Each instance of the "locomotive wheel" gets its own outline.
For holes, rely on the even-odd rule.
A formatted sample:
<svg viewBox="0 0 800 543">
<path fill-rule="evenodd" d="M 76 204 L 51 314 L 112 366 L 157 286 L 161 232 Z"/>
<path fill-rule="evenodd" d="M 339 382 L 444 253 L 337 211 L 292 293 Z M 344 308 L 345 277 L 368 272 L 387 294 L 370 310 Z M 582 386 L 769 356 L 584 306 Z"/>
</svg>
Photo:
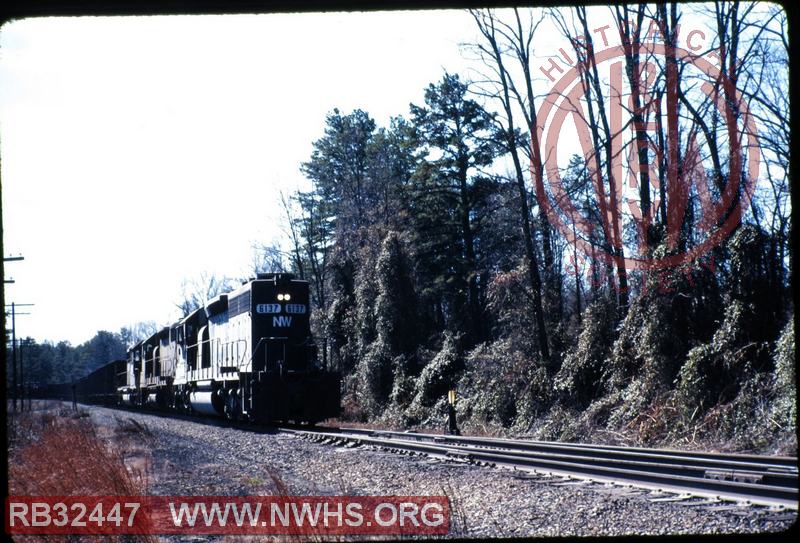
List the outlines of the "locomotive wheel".
<svg viewBox="0 0 800 543">
<path fill-rule="evenodd" d="M 225 417 L 229 420 L 237 420 L 240 415 L 240 404 L 238 392 L 236 389 L 231 389 L 226 393 L 224 408 Z"/>
</svg>

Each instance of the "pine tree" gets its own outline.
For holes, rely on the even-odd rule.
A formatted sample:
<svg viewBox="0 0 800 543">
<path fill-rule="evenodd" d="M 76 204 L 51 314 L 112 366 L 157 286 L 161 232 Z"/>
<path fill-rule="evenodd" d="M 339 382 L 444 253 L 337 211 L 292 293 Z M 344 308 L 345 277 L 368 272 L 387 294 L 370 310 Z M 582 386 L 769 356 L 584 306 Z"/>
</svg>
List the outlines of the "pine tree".
<svg viewBox="0 0 800 543">
<path fill-rule="evenodd" d="M 444 258 L 448 265 L 434 271 L 434 282 L 444 283 L 452 301 L 447 315 L 449 328 L 464 331 L 469 345 L 479 341 L 482 315 L 480 287 L 478 277 L 476 246 L 473 212 L 474 208 L 473 188 L 476 172 L 481 168 L 489 165 L 501 151 L 501 147 L 491 136 L 493 129 L 492 115 L 476 102 L 467 98 L 468 86 L 456 75 L 446 73 L 440 83 L 429 85 L 425 93 L 425 108 L 411 104 L 411 114 L 422 156 L 427 158 L 415 175 L 420 181 L 419 188 L 427 193 L 419 203 L 436 205 L 436 211 L 419 210 L 424 218 L 419 226 L 425 227 L 427 221 L 439 225 L 431 230 L 440 236 L 440 246 L 459 249 L 455 259 L 449 255 Z M 421 231 L 422 236 L 429 236 L 430 230 Z"/>
</svg>

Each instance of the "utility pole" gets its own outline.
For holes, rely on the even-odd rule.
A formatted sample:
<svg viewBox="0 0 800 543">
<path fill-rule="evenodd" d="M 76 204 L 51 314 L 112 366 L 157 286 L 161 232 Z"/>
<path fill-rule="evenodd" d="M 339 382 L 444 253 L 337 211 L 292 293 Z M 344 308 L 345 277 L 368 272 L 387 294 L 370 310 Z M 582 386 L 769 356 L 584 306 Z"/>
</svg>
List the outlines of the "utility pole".
<svg viewBox="0 0 800 543">
<path fill-rule="evenodd" d="M 4 262 L 15 261 L 19 261 L 24 260 L 24 257 L 20 255 L 17 256 L 7 257 L 2 258 Z M 4 283 L 7 284 L 12 284 L 16 281 L 12 278 L 5 279 L 4 277 Z"/>
<path fill-rule="evenodd" d="M 21 383 L 22 371 L 21 366 L 19 369 L 19 373 L 20 379 L 18 379 L 17 358 L 16 326 L 15 321 L 17 315 L 28 315 L 31 313 L 19 313 L 15 310 L 17 306 L 25 306 L 29 307 L 35 304 L 17 304 L 13 302 L 10 305 L 11 309 L 12 327 L 11 331 L 12 335 L 12 370 L 13 374 L 12 381 L 12 393 L 13 411 L 17 412 L 17 400 L 20 395 L 19 383 Z"/>
<path fill-rule="evenodd" d="M 20 338 L 19 347 L 19 354 L 20 376 L 21 395 L 20 396 L 20 409 L 23 413 L 25 410 L 25 397 L 26 393 L 24 372 L 23 355 L 24 351 L 23 346 L 24 340 Z"/>
<path fill-rule="evenodd" d="M 31 412 L 32 410 L 32 404 L 33 384 L 29 379 L 27 392 L 28 400 L 28 411 Z M 23 347 L 30 348 L 31 344 L 30 342 L 30 338 L 28 338 L 20 341 L 20 363 L 22 368 L 22 355 L 25 350 Z"/>
<path fill-rule="evenodd" d="M 11 303 L 12 327 L 12 352 L 13 374 L 13 389 L 12 393 L 13 403 L 13 410 L 17 411 L 17 399 L 19 391 L 18 386 L 16 352 L 16 329 L 15 325 L 16 309 L 16 305 L 34 305 L 32 304 L 17 304 Z M 3 263 L 24 260 L 22 255 L 3 257 Z M 6 279 L 4 276 L 4 284 L 11 284 L 15 283 L 13 278 Z M 5 384 L 5 360 L 3 364 L 2 379 Z M 3 297 L 5 300 L 5 291 Z"/>
<path fill-rule="evenodd" d="M 13 411 L 17 412 L 17 397 L 18 393 L 17 368 L 16 345 L 15 328 L 15 318 L 16 314 L 15 309 L 15 305 L 12 301 L 11 307 L 12 321 L 12 356 L 13 378 L 13 390 L 12 394 L 13 406 Z"/>
<path fill-rule="evenodd" d="M 23 356 L 26 347 L 31 347 L 28 339 L 20 339 L 18 343 L 19 353 L 20 384 L 21 386 L 20 407 L 21 411 L 25 412 L 25 398 L 27 394 L 28 405 L 27 409 L 30 413 L 32 409 L 32 390 L 30 376 L 26 383 Z"/>
<path fill-rule="evenodd" d="M 20 411 L 25 412 L 25 380 L 24 375 L 23 356 L 22 341 L 21 339 L 18 346 L 19 350 L 19 365 L 20 393 Z"/>
</svg>

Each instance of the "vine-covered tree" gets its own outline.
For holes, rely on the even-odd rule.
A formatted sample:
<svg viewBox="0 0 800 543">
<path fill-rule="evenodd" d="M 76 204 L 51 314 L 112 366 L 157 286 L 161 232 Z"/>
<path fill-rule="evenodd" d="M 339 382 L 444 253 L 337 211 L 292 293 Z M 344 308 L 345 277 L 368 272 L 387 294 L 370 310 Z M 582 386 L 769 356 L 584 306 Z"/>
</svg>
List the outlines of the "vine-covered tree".
<svg viewBox="0 0 800 543">
<path fill-rule="evenodd" d="M 704 6 L 632 4 L 604 10 L 590 7 L 472 12 L 480 38 L 471 50 L 479 55 L 477 82 L 448 73 L 425 89 L 425 102 L 380 128 L 362 109 L 346 115 L 334 109 L 309 161 L 301 167 L 312 187 L 292 197 L 290 263 L 314 284 L 317 329 L 327 335 L 345 379 L 345 416 L 404 425 L 440 426 L 447 389 L 460 386 L 459 417 L 479 428 L 502 426 L 547 439 L 602 439 L 609 436 L 645 444 L 681 445 L 692 439 L 706 439 L 745 448 L 795 451 L 794 341 L 790 237 L 791 225 L 786 18 L 780 7 L 727 1 Z M 562 193 L 551 191 L 536 117 L 542 105 L 534 48 L 541 24 L 561 29 L 570 44 L 561 52 L 579 61 L 575 113 L 587 130 L 580 152 L 557 160 Z M 734 231 L 712 249 L 670 269 L 630 269 L 624 257 L 662 258 L 695 250 L 713 228 L 708 211 L 748 168 L 749 144 L 742 97 L 760 128 L 762 168 L 748 208 L 728 207 L 721 219 L 736 218 Z M 706 45 L 719 57 L 724 77 L 688 76 L 684 60 L 672 50 L 689 15 L 719 31 Z M 619 102 L 594 55 L 609 39 L 622 44 L 616 75 L 623 83 L 622 131 L 610 107 Z M 568 198 L 574 206 L 556 210 L 563 226 L 556 229 L 539 197 Z M 601 11 L 612 19 L 606 36 L 593 31 L 592 18 Z M 666 55 L 636 48 L 648 39 L 663 42 Z M 686 175 L 707 179 L 706 188 Z M 733 201 L 745 201 L 742 189 Z"/>
<path fill-rule="evenodd" d="M 360 311 L 369 311 L 368 317 L 374 320 L 375 333 L 374 338 L 364 350 L 359 365 L 358 376 L 367 410 L 375 414 L 388 401 L 395 384 L 395 377 L 402 378 L 419 372 L 415 356 L 419 340 L 418 306 L 408 257 L 398 234 L 392 231 L 384 238 L 373 272 L 375 291 L 374 308 L 365 304 L 359 304 Z"/>
</svg>

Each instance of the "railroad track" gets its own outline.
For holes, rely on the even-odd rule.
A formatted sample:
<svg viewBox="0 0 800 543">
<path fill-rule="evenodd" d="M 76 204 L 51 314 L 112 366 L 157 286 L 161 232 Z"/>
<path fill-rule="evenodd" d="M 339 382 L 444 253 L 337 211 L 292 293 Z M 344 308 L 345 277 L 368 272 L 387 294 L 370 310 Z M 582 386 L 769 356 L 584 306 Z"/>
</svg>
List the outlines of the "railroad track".
<svg viewBox="0 0 800 543">
<path fill-rule="evenodd" d="M 515 469 L 524 472 L 554 477 L 556 485 L 574 480 L 618 484 L 654 490 L 674 495 L 653 499 L 675 501 L 698 497 L 706 498 L 709 504 L 724 501 L 762 505 L 798 510 L 798 457 L 713 453 L 631 447 L 430 434 L 349 428 L 282 426 L 273 428 L 247 422 L 234 422 L 223 419 L 196 415 L 134 410 L 116 406 L 117 410 L 176 418 L 199 423 L 236 428 L 257 433 L 279 431 L 334 445 L 352 444 L 372 446 L 386 450 L 422 454 L 441 459 Z"/>
<path fill-rule="evenodd" d="M 509 468 L 562 478 L 565 482 L 572 479 L 621 484 L 675 494 L 663 500 L 675 500 L 702 497 L 709 503 L 728 501 L 781 507 L 798 510 L 798 479 L 797 458 L 755 455 L 707 453 L 672 450 L 475 437 L 470 437 L 342 428 L 307 429 L 288 427 L 280 430 L 330 444 L 368 445 L 390 450 L 425 454 L 432 457 Z"/>
</svg>

